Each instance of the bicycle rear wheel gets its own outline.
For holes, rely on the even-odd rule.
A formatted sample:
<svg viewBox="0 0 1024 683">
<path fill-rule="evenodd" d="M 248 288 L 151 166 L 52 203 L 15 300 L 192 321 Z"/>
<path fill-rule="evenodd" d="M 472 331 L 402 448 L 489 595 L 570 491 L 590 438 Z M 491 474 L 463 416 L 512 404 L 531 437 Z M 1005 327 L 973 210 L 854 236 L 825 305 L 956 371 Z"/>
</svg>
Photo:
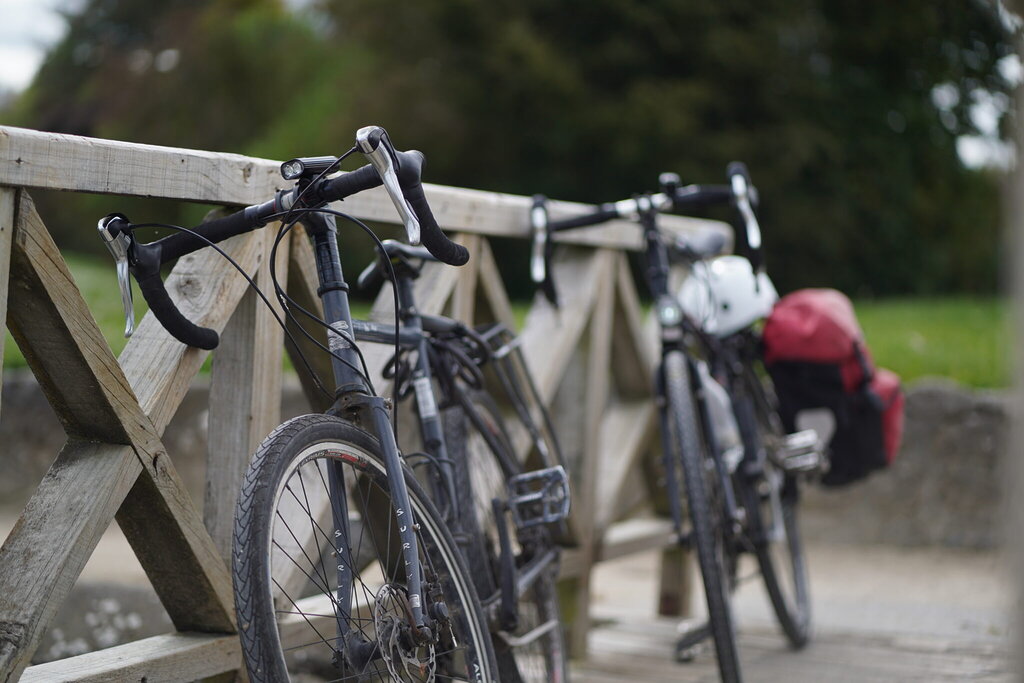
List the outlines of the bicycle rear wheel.
<svg viewBox="0 0 1024 683">
<path fill-rule="evenodd" d="M 438 513 L 410 474 L 406 474 L 422 567 L 422 596 L 434 625 L 431 639 L 416 643 L 408 626 L 411 597 L 404 586 L 406 573 L 398 531 L 401 514 L 391 502 L 388 478 L 376 439 L 350 424 L 327 415 L 308 415 L 288 421 L 268 436 L 254 455 L 240 493 L 235 522 L 233 556 L 235 602 L 244 657 L 251 681 L 284 681 L 292 679 L 354 681 L 497 680 L 489 633 L 474 589 L 455 544 Z"/>
<path fill-rule="evenodd" d="M 521 472 L 497 407 L 487 394 L 475 392 L 471 396 L 473 416 L 460 406 L 449 408 L 444 415 L 445 435 L 458 489 L 465 494 L 464 505 L 460 507 L 460 523 L 465 536 L 464 551 L 479 595 L 496 596 L 500 583 L 500 574 L 497 533 L 491 500 L 508 496 L 507 478 Z M 567 655 L 556 588 L 557 564 L 544 570 L 518 600 L 518 624 L 512 632 L 494 633 L 494 644 L 500 677 L 503 683 L 568 682 Z M 513 533 L 513 549 L 520 565 L 553 546 L 545 528 L 537 528 L 517 539 Z M 504 456 L 497 456 L 488 442 L 495 445 Z"/>
<path fill-rule="evenodd" d="M 747 487 L 747 504 L 751 532 L 758 561 L 771 604 L 779 622 L 792 647 L 798 649 L 806 645 L 809 639 L 811 619 L 809 587 L 797 513 L 799 498 L 798 480 L 782 470 L 773 452 L 783 443 L 783 430 L 769 393 L 751 369 L 747 378 L 757 417 L 757 428 L 760 442 L 767 450 L 760 478 Z"/>
<path fill-rule="evenodd" d="M 714 493 L 717 487 L 714 467 L 707 457 L 691 388 L 688 363 L 682 351 L 671 351 L 665 355 L 663 369 L 670 437 L 667 442 L 677 451 L 671 454 L 681 466 L 691 523 L 692 544 L 696 549 L 706 596 L 710 629 L 713 636 L 720 675 L 725 683 L 736 683 L 742 680 L 730 603 L 730 585 L 725 532 L 720 506 L 716 504 Z"/>
</svg>

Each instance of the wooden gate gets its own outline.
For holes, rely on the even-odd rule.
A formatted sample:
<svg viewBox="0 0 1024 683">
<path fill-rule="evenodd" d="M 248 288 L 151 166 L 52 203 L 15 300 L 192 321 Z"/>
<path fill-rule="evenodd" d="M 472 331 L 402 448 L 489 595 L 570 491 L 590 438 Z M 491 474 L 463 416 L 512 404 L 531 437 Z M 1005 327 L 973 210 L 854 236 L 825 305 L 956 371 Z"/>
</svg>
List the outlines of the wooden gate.
<svg viewBox="0 0 1024 683">
<path fill-rule="evenodd" d="M 179 344 L 148 313 L 118 359 L 113 356 L 29 195 L 30 188 L 169 198 L 233 206 L 262 202 L 281 186 L 277 162 L 234 155 L 142 145 L 0 127 L 0 311 L 69 438 L 0 549 L 0 681 L 192 680 L 233 671 L 240 665 L 228 565 L 235 494 L 250 453 L 279 421 L 283 333 L 271 314 L 229 265 L 211 249 L 179 259 L 166 283 L 185 316 L 223 334 L 212 365 L 206 497 L 202 515 L 186 491 L 160 438 L 208 353 Z M 574 488 L 571 528 L 576 544 L 563 561 L 575 653 L 585 653 L 590 572 L 596 562 L 651 548 L 665 548 L 662 612 L 685 609 L 679 582 L 683 567 L 666 520 L 650 515 L 648 471 L 656 418 L 648 380 L 657 353 L 653 327 L 644 317 L 624 253 L 641 247 L 637 226 L 619 221 L 592 230 L 557 234 L 556 270 L 564 305 L 557 311 L 538 296 L 521 329 L 522 347 L 543 399 L 552 409 L 571 463 Z M 39 643 L 112 518 L 117 520 L 173 623 L 176 632 L 46 664 L 28 666 Z M 468 247 L 473 256 L 465 268 L 431 267 L 416 284 L 422 312 L 448 312 L 467 321 L 497 320 L 516 325 L 488 236 L 529 238 L 529 198 L 427 184 L 427 195 L 440 225 Z M 306 238 L 298 230 L 279 252 L 277 271 L 292 296 L 307 307 L 317 307 L 315 270 Z M 222 245 L 262 286 L 268 286 L 271 230 L 235 237 Z M 380 189 L 345 200 L 344 211 L 367 220 L 395 222 L 394 208 Z M 671 230 L 716 229 L 732 233 L 721 223 L 666 216 L 662 225 Z M 366 346 L 371 373 L 378 376 L 391 349 Z M 556 201 L 549 205 L 554 219 L 584 212 L 588 206 Z M 300 379 L 314 409 L 325 407 L 309 375 L 300 371 Z M 384 292 L 370 315 L 391 316 L 391 296 Z M 310 342 L 307 357 L 328 363 Z"/>
</svg>

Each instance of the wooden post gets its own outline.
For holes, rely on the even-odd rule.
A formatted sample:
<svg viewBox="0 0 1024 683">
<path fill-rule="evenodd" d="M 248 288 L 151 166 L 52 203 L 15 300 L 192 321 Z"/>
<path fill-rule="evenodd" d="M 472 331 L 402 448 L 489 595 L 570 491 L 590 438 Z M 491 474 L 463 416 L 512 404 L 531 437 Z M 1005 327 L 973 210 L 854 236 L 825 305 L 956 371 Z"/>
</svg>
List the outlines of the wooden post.
<svg viewBox="0 0 1024 683">
<path fill-rule="evenodd" d="M 233 525 L 238 490 L 251 457 L 262 440 L 280 421 L 280 411 L 283 332 L 273 312 L 251 287 L 246 292 L 224 330 L 220 345 L 214 354 L 209 401 L 209 420 L 204 522 L 226 563 L 230 565 Z M 264 250 L 255 280 L 279 315 L 281 311 L 270 278 L 270 250 L 275 233 L 271 226 L 260 234 Z M 287 283 L 289 241 L 284 239 L 279 247 L 276 271 L 282 286 Z"/>
<path fill-rule="evenodd" d="M 0 187 L 0 320 L 6 320 L 9 280 L 9 272 L 12 238 L 14 230 L 15 210 L 17 199 L 17 189 Z M 0 335 L 0 374 L 2 374 L 4 345 L 5 339 Z"/>
<path fill-rule="evenodd" d="M 583 566 L 578 578 L 575 621 L 572 625 L 570 648 L 574 658 L 584 658 L 587 651 L 587 637 L 590 627 L 589 613 L 591 572 L 601 540 L 596 523 L 599 501 L 596 495 L 601 444 L 602 421 L 609 398 L 611 349 L 611 330 L 614 278 L 613 252 L 599 251 L 595 257 L 600 263 L 596 301 L 590 324 L 584 406 L 584 455 L 573 498 L 578 507 L 577 524 L 579 547 Z"/>
</svg>

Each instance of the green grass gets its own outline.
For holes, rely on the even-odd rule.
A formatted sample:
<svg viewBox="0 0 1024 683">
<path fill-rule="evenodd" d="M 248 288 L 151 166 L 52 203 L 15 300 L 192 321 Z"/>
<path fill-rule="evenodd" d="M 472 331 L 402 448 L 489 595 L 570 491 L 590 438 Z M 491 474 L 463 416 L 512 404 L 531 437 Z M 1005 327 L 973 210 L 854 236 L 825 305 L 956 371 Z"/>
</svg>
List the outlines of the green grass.
<svg viewBox="0 0 1024 683">
<path fill-rule="evenodd" d="M 996 298 L 947 297 L 856 301 L 855 307 L 877 364 L 897 372 L 905 382 L 925 376 L 945 376 L 972 387 L 1004 387 L 1010 384 L 1010 341 L 1007 302 Z M 126 342 L 123 336 L 123 316 L 113 262 L 64 253 L 71 270 L 115 355 L 120 353 Z M 8 332 L 4 348 L 4 368 L 25 367 L 25 360 Z M 521 326 L 528 308 L 527 303 L 515 302 L 514 309 Z M 361 302 L 353 302 L 354 315 L 364 318 L 369 308 Z M 136 290 L 137 322 L 145 312 L 145 306 Z"/>
<path fill-rule="evenodd" d="M 64 252 L 64 256 L 76 282 L 108 342 L 116 355 L 120 353 L 128 341 L 123 337 L 124 325 L 124 317 L 114 264 L 112 260 L 105 261 Z M 10 332 L 6 332 L 3 357 L 5 368 L 25 367 L 26 363 Z M 136 323 L 140 320 L 146 309 L 136 289 Z"/>
<path fill-rule="evenodd" d="M 855 308 L 877 365 L 893 370 L 906 382 L 925 376 L 944 376 L 973 387 L 1006 387 L 1011 383 L 1009 306 L 1006 301 L 995 298 L 949 297 L 856 301 Z"/>
</svg>

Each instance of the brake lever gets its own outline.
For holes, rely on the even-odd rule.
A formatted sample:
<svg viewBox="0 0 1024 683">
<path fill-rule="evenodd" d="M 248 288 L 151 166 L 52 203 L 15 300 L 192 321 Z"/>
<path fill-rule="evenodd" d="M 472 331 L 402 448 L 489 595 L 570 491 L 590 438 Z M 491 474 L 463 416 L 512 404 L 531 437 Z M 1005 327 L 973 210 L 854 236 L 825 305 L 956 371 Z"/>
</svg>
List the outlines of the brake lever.
<svg viewBox="0 0 1024 683">
<path fill-rule="evenodd" d="M 398 160 L 393 146 L 385 130 L 379 126 L 365 126 L 356 132 L 356 146 L 366 157 L 378 172 L 389 195 L 405 226 L 409 243 L 413 245 L 420 245 L 420 225 L 415 213 L 404 196 L 397 175 Z"/>
<path fill-rule="evenodd" d="M 546 265 L 544 257 L 548 239 L 548 216 L 546 208 L 546 196 L 537 194 L 533 198 L 533 204 L 530 211 L 530 222 L 532 230 L 532 243 L 530 265 L 531 280 L 536 284 L 542 284 L 546 278 Z"/>
<path fill-rule="evenodd" d="M 121 295 L 126 323 L 124 334 L 125 338 L 131 338 L 135 328 L 135 319 L 128 258 L 132 245 L 132 237 L 127 231 L 109 227 L 115 221 L 128 221 L 122 214 L 112 214 L 98 220 L 97 229 L 103 242 L 115 261 L 118 283 Z"/>
<path fill-rule="evenodd" d="M 749 247 L 756 250 L 761 248 L 761 233 L 758 221 L 751 205 L 750 199 L 752 190 L 742 174 L 736 173 L 730 179 L 733 192 L 737 206 L 744 220 L 747 233 L 747 242 Z"/>
</svg>

